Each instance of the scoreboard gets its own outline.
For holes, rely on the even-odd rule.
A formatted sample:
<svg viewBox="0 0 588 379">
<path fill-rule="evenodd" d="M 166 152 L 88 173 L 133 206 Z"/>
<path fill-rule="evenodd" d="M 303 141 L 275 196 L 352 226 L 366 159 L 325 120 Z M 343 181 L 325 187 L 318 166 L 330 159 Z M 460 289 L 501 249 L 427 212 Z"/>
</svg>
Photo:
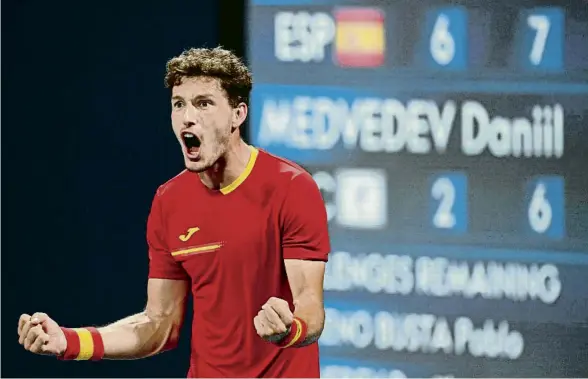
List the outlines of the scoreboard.
<svg viewBox="0 0 588 379">
<path fill-rule="evenodd" d="M 332 247 L 325 280 L 326 326 L 320 342 L 321 377 L 588 377 L 588 1 L 440 1 L 250 0 L 248 7 L 248 58 L 256 81 L 251 101 L 250 140 L 254 145 L 297 162 L 311 172 L 323 195 L 328 215 Z"/>
</svg>

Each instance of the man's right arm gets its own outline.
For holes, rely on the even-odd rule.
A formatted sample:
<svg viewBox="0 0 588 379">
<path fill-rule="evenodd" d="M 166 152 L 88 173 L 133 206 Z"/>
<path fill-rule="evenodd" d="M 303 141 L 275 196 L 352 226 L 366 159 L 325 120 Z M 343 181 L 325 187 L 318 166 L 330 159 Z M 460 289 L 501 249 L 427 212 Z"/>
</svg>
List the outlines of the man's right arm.
<svg viewBox="0 0 588 379">
<path fill-rule="evenodd" d="M 104 359 L 135 359 L 147 357 L 176 347 L 184 317 L 189 282 L 184 280 L 154 279 L 148 279 L 148 302 L 145 310 L 139 313 L 98 329 L 102 337 L 105 351 Z"/>
<path fill-rule="evenodd" d="M 189 282 L 182 280 L 156 279 L 149 279 L 148 286 L 148 302 L 144 311 L 98 329 L 104 345 L 104 359 L 123 360 L 145 358 L 166 350 L 174 348 L 177 344 L 184 317 Z M 61 356 L 66 350 L 67 346 L 66 337 L 57 323 L 43 313 L 36 313 L 31 316 L 24 314 L 19 321 L 19 342 L 28 350 L 34 353 Z"/>
</svg>

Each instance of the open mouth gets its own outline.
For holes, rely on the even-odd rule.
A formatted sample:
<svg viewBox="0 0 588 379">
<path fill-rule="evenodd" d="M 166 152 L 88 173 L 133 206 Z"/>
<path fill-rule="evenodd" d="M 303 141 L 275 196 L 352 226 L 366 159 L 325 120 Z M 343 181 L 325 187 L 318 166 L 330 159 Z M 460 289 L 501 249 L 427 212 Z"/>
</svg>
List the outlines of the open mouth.
<svg viewBox="0 0 588 379">
<path fill-rule="evenodd" d="M 188 132 L 183 132 L 182 137 L 184 144 L 186 148 L 187 154 L 190 158 L 195 158 L 198 156 L 199 150 L 201 143 L 200 139 L 197 136 L 192 133 Z"/>
</svg>

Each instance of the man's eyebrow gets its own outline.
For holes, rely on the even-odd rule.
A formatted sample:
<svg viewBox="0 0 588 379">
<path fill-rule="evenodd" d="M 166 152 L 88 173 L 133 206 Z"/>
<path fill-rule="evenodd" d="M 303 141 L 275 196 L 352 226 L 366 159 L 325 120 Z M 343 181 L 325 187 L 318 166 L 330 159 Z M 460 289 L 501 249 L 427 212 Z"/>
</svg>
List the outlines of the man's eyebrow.
<svg viewBox="0 0 588 379">
<path fill-rule="evenodd" d="M 214 97 L 214 95 L 209 93 L 204 93 L 206 94 L 202 94 L 195 97 L 195 99 L 206 98 L 210 98 Z"/>
<path fill-rule="evenodd" d="M 208 93 L 204 93 L 206 94 L 201 94 L 194 97 L 193 99 L 209 98 L 213 98 L 214 96 L 215 95 Z M 175 95 L 170 99 L 175 100 L 181 100 L 185 99 L 181 96 L 179 95 Z"/>
</svg>

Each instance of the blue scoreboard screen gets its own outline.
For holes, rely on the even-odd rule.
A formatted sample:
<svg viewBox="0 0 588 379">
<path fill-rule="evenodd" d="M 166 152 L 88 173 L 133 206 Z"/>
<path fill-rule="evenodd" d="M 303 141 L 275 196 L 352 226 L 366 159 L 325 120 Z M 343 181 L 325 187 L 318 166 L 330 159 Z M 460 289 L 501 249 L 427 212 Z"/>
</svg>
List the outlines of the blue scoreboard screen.
<svg viewBox="0 0 588 379">
<path fill-rule="evenodd" d="M 250 139 L 254 145 L 297 162 L 311 172 L 323 195 L 329 219 L 332 247 L 325 280 L 326 327 L 320 341 L 322 377 L 588 377 L 588 3 L 584 1 L 440 1 L 250 0 L 248 7 L 248 58 L 256 80 L 251 102 Z"/>
</svg>

